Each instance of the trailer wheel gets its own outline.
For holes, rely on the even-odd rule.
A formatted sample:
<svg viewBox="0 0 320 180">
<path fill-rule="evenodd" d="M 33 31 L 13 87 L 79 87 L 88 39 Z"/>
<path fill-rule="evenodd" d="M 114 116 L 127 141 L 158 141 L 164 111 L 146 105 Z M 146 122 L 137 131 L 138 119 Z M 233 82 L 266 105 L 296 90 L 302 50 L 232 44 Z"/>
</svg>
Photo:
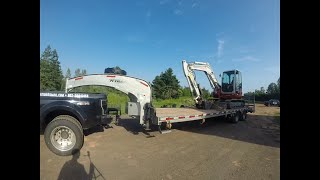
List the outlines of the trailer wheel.
<svg viewBox="0 0 320 180">
<path fill-rule="evenodd" d="M 238 123 L 240 117 L 238 112 L 234 114 L 231 118 L 231 122 L 234 123 Z"/>
<path fill-rule="evenodd" d="M 72 155 L 72 152 L 76 149 L 80 150 L 81 149 L 83 145 L 84 139 L 83 131 L 80 123 L 74 117 L 66 115 L 60 115 L 53 119 L 47 126 L 44 133 L 44 139 L 46 144 L 49 149 L 50 150 L 54 153 L 61 156 L 65 156 Z"/>
<path fill-rule="evenodd" d="M 247 112 L 245 110 L 242 114 L 241 112 L 240 121 L 245 121 L 247 117 Z"/>
</svg>

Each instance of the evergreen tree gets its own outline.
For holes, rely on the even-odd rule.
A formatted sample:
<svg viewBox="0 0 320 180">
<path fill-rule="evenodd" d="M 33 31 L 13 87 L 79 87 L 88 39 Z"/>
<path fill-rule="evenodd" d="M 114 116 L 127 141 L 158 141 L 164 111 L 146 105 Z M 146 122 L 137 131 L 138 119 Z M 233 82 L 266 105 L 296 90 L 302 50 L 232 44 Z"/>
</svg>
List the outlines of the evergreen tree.
<svg viewBox="0 0 320 180">
<path fill-rule="evenodd" d="M 60 90 L 62 89 L 62 85 L 63 77 L 59 60 L 58 54 L 56 50 L 52 50 L 49 44 L 47 47 L 41 55 L 40 58 L 40 90 Z"/>
<path fill-rule="evenodd" d="M 153 90 L 155 99 L 156 98 L 165 99 L 173 98 L 177 98 L 183 93 L 179 90 L 180 88 L 179 81 L 173 73 L 173 69 L 169 68 L 164 72 L 165 73 L 161 72 L 160 76 L 156 76 L 152 83 L 153 85 Z"/>
</svg>

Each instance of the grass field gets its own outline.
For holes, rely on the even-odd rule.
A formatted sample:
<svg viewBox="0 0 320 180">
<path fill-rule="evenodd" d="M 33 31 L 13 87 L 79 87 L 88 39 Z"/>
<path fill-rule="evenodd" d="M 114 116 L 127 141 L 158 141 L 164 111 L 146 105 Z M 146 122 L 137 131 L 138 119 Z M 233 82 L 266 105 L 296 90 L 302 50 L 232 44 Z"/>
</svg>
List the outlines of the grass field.
<svg viewBox="0 0 320 180">
<path fill-rule="evenodd" d="M 115 93 L 111 92 L 107 94 L 108 100 L 108 107 L 113 107 L 120 108 L 121 110 L 121 114 L 126 114 L 125 111 L 126 106 L 128 101 L 129 101 L 129 97 L 123 93 L 124 94 Z"/>
<path fill-rule="evenodd" d="M 166 105 L 168 107 L 174 107 L 175 104 L 177 106 L 175 107 L 180 107 L 181 105 L 188 106 L 193 106 L 194 104 L 194 102 L 192 98 L 190 97 L 181 97 L 177 99 L 169 99 L 163 100 L 157 99 L 153 99 L 152 103 L 154 107 L 158 108 L 162 107 Z M 129 100 L 128 96 L 124 95 L 126 94 L 122 94 L 111 92 L 107 94 L 108 98 L 108 106 L 111 107 L 116 107 L 121 109 L 121 114 L 126 114 L 125 109 Z"/>
<path fill-rule="evenodd" d="M 164 100 L 154 99 L 152 103 L 155 106 L 153 107 L 159 108 L 164 106 L 165 104 L 168 107 L 174 107 L 172 106 L 176 105 L 176 107 L 180 107 L 181 105 L 188 106 L 193 106 L 194 104 L 194 100 L 190 97 L 181 97 L 177 99 L 168 99 Z"/>
</svg>

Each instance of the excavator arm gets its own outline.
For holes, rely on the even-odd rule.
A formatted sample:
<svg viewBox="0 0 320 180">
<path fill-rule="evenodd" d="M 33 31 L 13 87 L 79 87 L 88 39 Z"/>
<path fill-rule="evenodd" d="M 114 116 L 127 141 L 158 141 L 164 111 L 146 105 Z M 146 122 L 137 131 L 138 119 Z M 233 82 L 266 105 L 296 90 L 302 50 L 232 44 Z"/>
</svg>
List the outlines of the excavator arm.
<svg viewBox="0 0 320 180">
<path fill-rule="evenodd" d="M 194 71 L 195 70 L 199 71 L 203 71 L 206 75 L 209 81 L 212 88 L 215 92 L 217 94 L 219 94 L 221 87 L 216 78 L 214 73 L 209 64 L 210 63 L 198 62 L 187 63 L 186 60 L 183 60 L 182 62 L 183 70 L 190 88 L 192 94 L 196 103 L 196 104 L 200 104 L 202 99 L 201 92 L 200 88 L 195 78 Z"/>
</svg>

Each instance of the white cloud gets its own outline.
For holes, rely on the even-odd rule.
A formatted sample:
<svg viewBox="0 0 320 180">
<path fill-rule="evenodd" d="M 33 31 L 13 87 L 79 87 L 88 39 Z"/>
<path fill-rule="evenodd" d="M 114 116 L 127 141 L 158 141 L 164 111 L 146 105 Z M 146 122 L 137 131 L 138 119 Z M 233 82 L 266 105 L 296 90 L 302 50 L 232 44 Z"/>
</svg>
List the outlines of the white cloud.
<svg viewBox="0 0 320 180">
<path fill-rule="evenodd" d="M 181 6 L 183 2 L 183 0 L 182 0 L 177 3 Z"/>
<path fill-rule="evenodd" d="M 219 58 L 223 55 L 224 45 L 225 41 L 223 40 L 218 40 L 218 48 L 217 57 Z"/>
<path fill-rule="evenodd" d="M 204 57 L 208 59 L 208 61 L 211 61 L 215 63 L 213 64 L 219 64 L 223 62 L 223 59 L 221 59 L 222 55 L 223 55 L 225 40 L 220 39 L 216 40 L 218 41 L 218 45 L 216 53 L 204 55 Z"/>
<path fill-rule="evenodd" d="M 174 12 L 174 14 L 178 15 L 182 15 L 183 13 L 181 10 L 177 9 L 175 9 Z"/>
<path fill-rule="evenodd" d="M 246 56 L 241 58 L 232 59 L 232 61 L 237 62 L 249 61 L 256 62 L 260 61 L 260 59 L 250 56 Z"/>
<path fill-rule="evenodd" d="M 192 8 L 197 7 L 199 5 L 197 3 L 193 3 L 192 6 Z"/>
</svg>

